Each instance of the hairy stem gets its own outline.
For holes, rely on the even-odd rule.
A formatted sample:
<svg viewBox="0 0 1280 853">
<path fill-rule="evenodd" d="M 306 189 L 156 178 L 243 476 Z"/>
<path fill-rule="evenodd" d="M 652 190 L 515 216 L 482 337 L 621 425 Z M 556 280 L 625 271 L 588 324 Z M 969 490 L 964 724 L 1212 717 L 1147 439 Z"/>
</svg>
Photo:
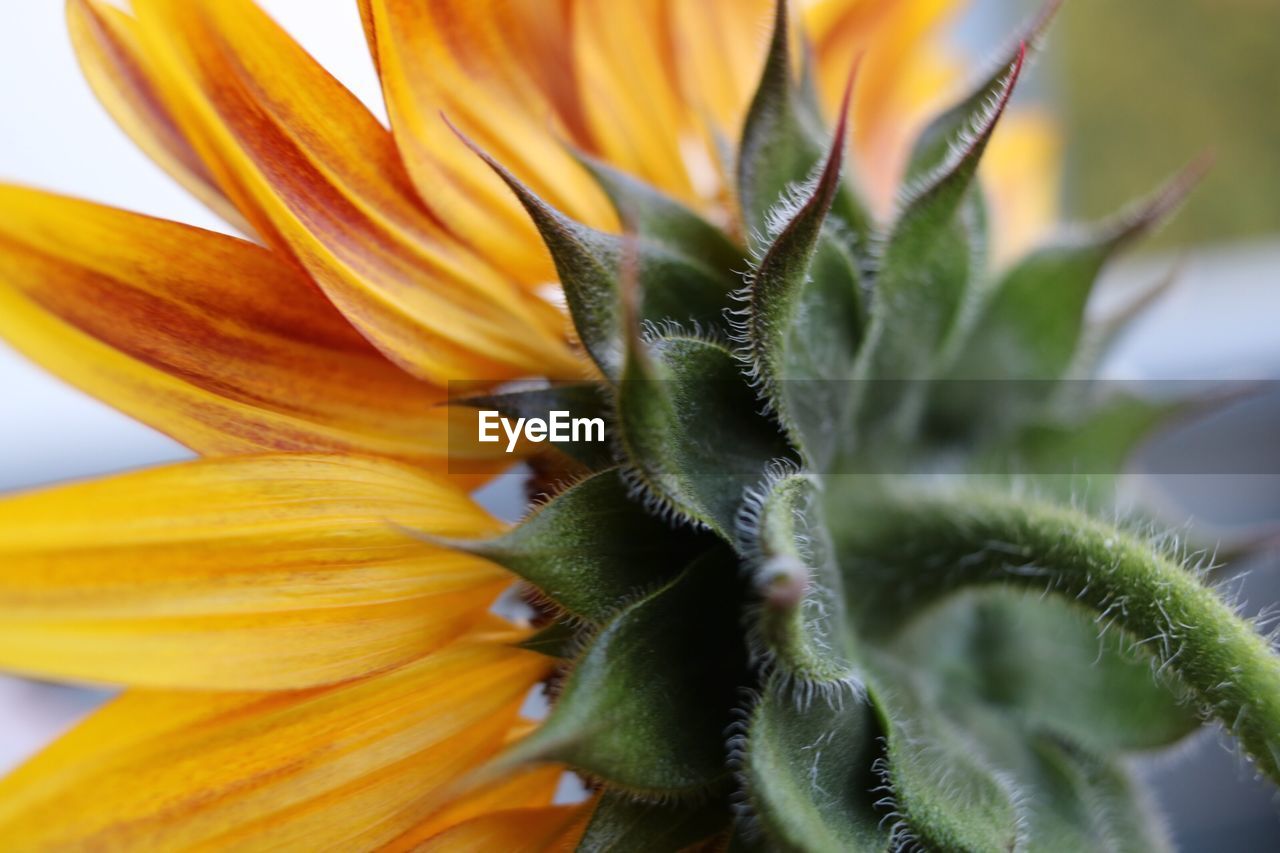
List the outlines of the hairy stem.
<svg viewBox="0 0 1280 853">
<path fill-rule="evenodd" d="M 1154 658 L 1158 666 L 1176 674 L 1208 712 L 1227 726 L 1262 771 L 1280 783 L 1280 660 L 1269 643 L 1180 560 L 1153 543 L 1076 510 L 1018 496 L 972 490 L 943 494 L 899 490 L 880 493 L 841 543 L 841 564 L 850 583 L 851 603 L 876 586 L 876 613 L 865 612 L 867 623 L 884 631 L 927 601 L 961 587 L 990 583 L 1013 583 L 1069 596 L 1097 612 L 1104 631 L 1114 624 L 1135 638 L 1135 645 Z M 900 606 L 883 607 L 886 595 Z"/>
</svg>

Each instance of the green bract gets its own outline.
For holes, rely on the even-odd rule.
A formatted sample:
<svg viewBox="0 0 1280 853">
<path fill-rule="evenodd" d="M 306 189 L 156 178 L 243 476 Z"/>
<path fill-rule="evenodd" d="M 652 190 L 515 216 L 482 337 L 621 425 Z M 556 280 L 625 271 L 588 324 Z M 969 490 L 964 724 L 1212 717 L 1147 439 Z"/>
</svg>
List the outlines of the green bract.
<svg viewBox="0 0 1280 853">
<path fill-rule="evenodd" d="M 1060 239 L 996 273 L 986 266 L 986 217 L 976 173 L 1026 60 L 1026 39 L 965 99 L 928 126 L 914 149 L 899 215 L 887 228 L 873 225 L 844 171 L 844 117 L 828 129 L 788 53 L 787 10 L 780 4 L 767 63 L 745 124 L 737 172 L 743 245 L 658 191 L 583 157 L 629 229 L 624 237 L 592 231 L 548 206 L 493 162 L 531 214 L 555 260 L 580 339 L 606 379 L 599 394 L 580 384 L 490 397 L 486 404 L 521 415 L 582 406 L 607 412 L 610 447 L 568 446 L 562 470 L 578 474 L 511 532 L 489 542 L 452 543 L 500 562 L 526 581 L 547 624 L 525 646 L 561 660 L 548 720 L 502 762 L 564 761 L 602 790 L 581 849 L 680 850 L 702 842 L 733 850 L 1023 850 L 1158 849 L 1167 842 L 1125 769 L 1124 754 L 1169 745 L 1212 717 L 1226 726 L 1261 772 L 1280 780 L 1280 658 L 1176 554 L 1059 499 L 1057 473 L 1117 470 L 1127 453 L 1172 407 L 1079 393 L 1081 372 L 1113 329 L 1088 329 L 1084 305 L 1106 260 L 1175 207 L 1196 177 L 1193 170 L 1131 214 Z"/>
</svg>

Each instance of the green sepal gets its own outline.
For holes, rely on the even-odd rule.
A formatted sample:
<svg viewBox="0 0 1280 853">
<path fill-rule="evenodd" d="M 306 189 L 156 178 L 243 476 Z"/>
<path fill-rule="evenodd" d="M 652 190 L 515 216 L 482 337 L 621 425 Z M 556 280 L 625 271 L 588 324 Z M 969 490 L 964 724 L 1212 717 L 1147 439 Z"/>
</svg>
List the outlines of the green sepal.
<svg viewBox="0 0 1280 853">
<path fill-rule="evenodd" d="M 1004 465 L 1007 472 L 1031 477 L 1068 497 L 1077 496 L 1083 482 L 1104 501 L 1114 479 L 1124 472 L 1126 463 L 1142 442 L 1189 410 L 1193 404 L 1187 401 L 1160 401 L 1125 395 L 1116 395 L 1073 417 L 1063 411 L 1061 420 L 1033 422 L 1024 427 L 996 453 L 992 464 Z"/>
<path fill-rule="evenodd" d="M 737 175 L 738 197 L 746 231 L 753 248 L 769 234 L 771 212 L 788 197 L 792 187 L 800 185 L 809 178 L 822 160 L 828 136 L 812 85 L 798 85 L 793 78 L 789 3 L 779 0 L 776 6 L 774 25 L 762 76 L 746 116 L 738 152 Z M 840 183 L 835 187 L 834 210 L 862 244 L 870 230 L 871 218 L 847 184 Z"/>
<path fill-rule="evenodd" d="M 1115 254 L 1157 226 L 1179 206 L 1203 174 L 1206 164 L 1197 160 L 1144 203 L 1104 223 L 1034 251 L 1006 272 L 984 301 L 949 374 L 956 378 L 985 380 L 1056 380 L 1066 375 L 1078 352 L 1084 327 L 1086 305 L 1102 268 Z"/>
<path fill-rule="evenodd" d="M 1173 849 L 1168 834 L 1158 816 L 1146 801 L 1138 784 L 1120 762 L 1074 750 L 1047 739 L 1035 738 L 1029 744 L 1040 771 L 1035 777 L 1027 768 L 1018 773 L 1018 779 L 1024 780 L 1022 808 L 1027 829 L 1029 853 L 1054 853 L 1068 849 L 1117 851 L 1121 853 L 1164 853 Z M 1075 821 L 1063 822 L 1063 815 L 1074 813 Z"/>
<path fill-rule="evenodd" d="M 578 336 L 604 375 L 615 380 L 620 376 L 623 357 L 622 278 L 633 263 L 642 296 L 638 308 L 640 320 L 661 321 L 670 319 L 713 326 L 720 324 L 730 303 L 731 284 L 724 270 L 711 268 L 704 258 L 688 254 L 668 243 L 638 235 L 622 236 L 603 232 L 575 221 L 546 203 L 489 155 L 472 144 L 472 148 L 504 180 L 527 211 L 552 256 Z"/>
<path fill-rule="evenodd" d="M 981 118 L 990 105 L 1001 97 L 1009 70 L 1016 62 L 1025 45 L 1029 51 L 1035 49 L 1064 0 L 1048 0 L 1012 41 L 1012 45 L 997 68 L 983 78 L 958 102 L 933 119 L 923 130 L 913 146 L 905 175 L 907 182 L 925 179 L 930 173 L 944 165 L 953 148 Z"/>
<path fill-rule="evenodd" d="M 982 649 L 971 648 L 974 638 L 928 617 L 919 621 L 908 639 L 878 657 L 871 691 L 889 729 L 887 775 L 895 812 L 903 817 L 900 832 L 932 849 L 1022 849 L 1042 851 L 1101 849 L 1142 851 L 1164 849 L 1162 832 L 1143 805 L 1123 770 L 1106 756 L 1118 749 L 1159 746 L 1187 731 L 1188 715 L 1153 685 L 1150 669 L 1109 669 L 1119 658 L 1101 652 L 1091 624 L 1050 615 L 1021 609 L 1035 602 L 1001 593 L 990 599 L 984 594 L 946 606 L 941 622 L 969 617 L 995 601 L 1001 622 L 1017 617 L 1033 631 L 1017 631 L 1016 636 L 978 637 Z M 1156 711 L 1150 721 L 1157 733 L 1143 733 L 1136 717 L 1123 723 L 1119 738 L 1091 737 L 1098 754 L 1081 747 L 1077 736 L 1098 721 L 1115 720 L 1129 700 Z M 1071 695 L 1077 675 L 1097 656 L 1107 675 L 1083 675 L 1101 691 L 1090 705 Z M 1033 667 L 1033 657 L 1044 669 L 1027 678 Z M 1066 636 L 1055 634 L 1065 624 Z M 1055 649 L 1055 638 L 1066 645 Z"/>
<path fill-rule="evenodd" d="M 1015 792 L 990 764 L 974 752 L 972 745 L 951 719 L 937 710 L 936 697 L 928 684 L 920 683 L 910 670 L 886 659 L 876 662 L 877 674 L 868 680 L 869 697 L 885 736 L 884 786 L 889 793 L 884 803 L 899 818 L 893 829 L 893 844 L 900 845 L 913 841 L 925 850 L 1015 850 L 1021 840 Z"/>
<path fill-rule="evenodd" d="M 889 834 L 883 813 L 876 810 L 880 782 L 873 769 L 880 751 L 876 742 L 880 734 L 874 714 L 863 697 L 847 697 L 841 705 L 821 701 L 798 703 L 776 674 L 750 713 L 741 744 L 740 771 L 745 797 L 753 818 L 767 839 L 767 848 L 802 851 L 852 850 L 873 851 L 889 849 Z"/>
<path fill-rule="evenodd" d="M 599 799 L 577 848 L 582 853 L 651 853 L 655 851 L 682 851 L 720 834 L 729 826 L 731 817 L 727 803 L 719 800 L 666 803 L 652 803 L 640 801 L 624 793 L 607 790 Z"/>
<path fill-rule="evenodd" d="M 669 579 L 686 556 L 696 552 L 699 537 L 695 533 L 673 531 L 629 498 L 629 492 L 615 468 L 594 475 L 566 489 L 533 511 L 522 523 L 505 534 L 489 540 L 445 543 L 451 547 L 492 560 L 535 586 L 539 594 L 571 616 L 596 625 L 610 618 L 622 605 Z"/>
<path fill-rule="evenodd" d="M 746 676 L 744 651 L 736 628 L 737 564 L 723 546 L 691 563 L 679 577 L 622 610 L 594 636 L 572 669 L 546 721 L 499 762 L 508 765 L 522 762 L 559 761 L 632 795 L 653 801 L 706 797 L 728 783 L 724 737 L 734 699 Z"/>
<path fill-rule="evenodd" d="M 1123 764 L 1111 756 L 1085 751 L 1051 736 L 1010 726 L 1007 719 L 977 705 L 948 703 L 942 711 L 971 734 L 974 749 L 1016 785 L 1024 842 L 1020 848 L 1033 853 L 1057 853 L 1064 850 L 1106 850 L 1121 853 L 1162 853 L 1171 849 L 1167 834 Z"/>
<path fill-rule="evenodd" d="M 1149 663 L 1131 652 L 1132 640 L 1115 631 L 1103 632 L 1091 613 L 1068 602 L 1023 591 L 985 589 L 958 596 L 919 618 L 892 645 L 893 653 L 925 673 L 952 702 L 974 702 L 1005 716 L 1006 725 L 1030 732 L 1050 733 L 1079 747 L 1102 754 L 1162 748 L 1177 742 L 1200 726 L 1199 717 L 1182 687 L 1168 674 L 1157 677 Z"/>
<path fill-rule="evenodd" d="M 646 342 L 632 340 L 624 376 L 618 390 L 618 418 L 620 442 L 628 462 L 627 476 L 657 512 L 688 519 L 714 531 L 727 542 L 732 542 L 735 519 L 746 489 L 754 485 L 768 461 L 790 455 L 790 450 L 772 421 L 759 412 L 759 402 L 743 377 L 738 360 L 724 345 L 688 334 L 669 332 Z"/>
<path fill-rule="evenodd" d="M 858 370 L 859 379 L 874 380 L 864 391 L 862 424 L 877 437 L 886 428 L 890 435 L 910 434 L 922 413 L 927 387 L 916 383 L 939 375 L 975 297 L 974 279 L 984 263 L 985 247 L 974 237 L 981 232 L 980 216 L 970 201 L 980 160 L 1008 103 L 1021 72 L 1025 52 L 1021 52 L 1005 73 L 998 99 L 980 116 L 961 146 L 956 147 L 947 162 L 910 194 L 885 244 L 874 289 L 871 327 Z"/>
<path fill-rule="evenodd" d="M 1095 322 L 1091 322 L 1082 330 L 1081 339 L 1071 365 L 1065 376 L 1065 381 L 1094 379 L 1097 375 L 1101 364 L 1113 351 L 1122 337 L 1130 330 L 1134 322 L 1171 291 L 1180 278 L 1181 266 L 1174 266 L 1160 277 L 1141 289 L 1119 308 Z"/>
<path fill-rule="evenodd" d="M 752 364 L 761 391 L 796 446 L 813 468 L 822 469 L 828 462 L 850 414 L 846 409 L 853 402 L 848 388 L 866 320 L 859 266 L 835 223 L 827 223 L 831 207 L 839 191 L 847 122 L 841 119 L 824 166 L 810 192 L 770 244 L 742 292 L 737 324 L 745 358 Z"/>
<path fill-rule="evenodd" d="M 948 394 L 935 397 L 934 404 L 940 407 L 943 401 L 967 396 L 975 412 L 993 412 L 998 406 L 1055 396 L 1035 409 L 1035 418 L 1024 417 L 1003 426 L 1015 430 L 1011 435 L 989 427 L 986 435 L 957 436 L 956 411 L 947 422 L 940 422 L 940 409 L 931 412 L 933 429 L 942 442 L 961 442 L 970 459 L 969 473 L 1033 480 L 1044 493 L 1098 507 L 1106 506 L 1114 496 L 1113 487 L 1118 476 L 1125 473 L 1127 463 L 1143 443 L 1208 401 L 1191 399 L 1158 400 L 1116 391 L 1098 401 L 1098 386 L 1079 380 L 1066 383 L 958 381 L 947 383 Z"/>
<path fill-rule="evenodd" d="M 723 231 L 677 200 L 646 183 L 597 159 L 578 153 L 576 158 L 590 172 L 606 195 L 628 231 L 662 246 L 694 263 L 703 266 L 709 275 L 721 277 L 726 294 L 740 285 L 739 273 L 746 265 L 746 253 Z"/>
<path fill-rule="evenodd" d="M 519 643 L 519 647 L 555 659 L 566 660 L 574 656 L 579 645 L 581 631 L 564 620 L 557 620 L 539 629 L 533 634 Z"/>
<path fill-rule="evenodd" d="M 953 670 L 974 662 L 962 638 L 946 631 L 934 637 L 935 621 L 924 618 L 913 631 L 918 648 L 902 642 L 878 664 L 881 712 L 896 719 L 897 735 L 889 738 L 887 771 L 895 811 L 902 816 L 902 833 L 935 849 L 1120 850 L 1164 850 L 1162 831 L 1141 802 L 1123 769 L 1104 755 L 1090 752 L 1054 733 L 1057 726 L 1088 729 L 1094 710 L 1069 700 L 1057 710 L 1051 704 L 1071 694 L 1073 673 L 1099 653 L 1096 644 L 1068 638 L 1069 671 L 1054 670 L 1049 660 L 1034 690 L 1056 677 L 1062 682 L 1031 701 L 1041 715 L 1014 712 L 990 696 L 993 690 L 1002 701 L 1029 685 L 1021 680 L 1029 663 L 1018 655 L 1028 634 L 989 640 L 1009 643 L 992 664 L 977 662 L 981 672 L 958 677 Z M 973 601 L 949 605 L 943 619 L 973 614 Z M 1131 686 L 1118 681 L 1113 706 L 1135 697 Z M 1163 738 L 1145 736 L 1133 728 L 1124 742 L 1154 745 Z M 1028 651 L 1058 655 L 1049 637 Z M 1107 697 L 1100 697 L 1103 719 L 1115 718 L 1116 708 L 1106 709 Z M 1030 613 L 1024 622 L 1038 625 L 1043 614 Z M 1166 736 L 1185 729 L 1182 716 L 1173 730 L 1163 732 Z M 1006 673 L 1015 680 L 1016 687 L 1001 683 Z M 999 665 L 1013 661 L 1012 672 L 1005 673 Z M 1056 726 L 1043 726 L 1044 716 L 1052 717 Z M 990 602 L 979 595 L 979 608 Z"/>
<path fill-rule="evenodd" d="M 876 286 L 874 313 L 883 326 L 878 352 L 876 378 L 903 379 L 929 376 L 937 355 L 963 307 L 973 270 L 973 248 L 960 213 L 973 185 L 982 156 L 1018 81 L 1024 56 L 1022 52 L 1005 70 L 997 98 L 977 120 L 965 141 L 927 181 L 910 195 L 887 241 Z"/>
<path fill-rule="evenodd" d="M 479 409 L 494 409 L 507 418 L 549 418 L 551 411 L 569 411 L 576 418 L 603 418 L 606 423 L 606 435 L 608 431 L 608 421 L 612 416 L 612 406 L 602 386 L 595 382 L 555 384 L 540 388 L 525 389 L 457 398 L 450 400 L 450 405 Z M 594 472 L 614 464 L 608 442 L 585 441 L 571 442 L 549 442 L 545 445 L 565 454 Z"/>
<path fill-rule="evenodd" d="M 858 678 L 847 620 L 843 584 L 828 535 L 815 480 L 807 475 L 776 470 L 753 495 L 739 521 L 740 552 L 744 553 L 760 602 L 750 630 L 753 654 L 782 676 L 792 694 L 805 703 L 817 694 L 833 701 L 858 689 Z"/>
<path fill-rule="evenodd" d="M 1086 307 L 1103 267 L 1119 252 L 1156 227 L 1180 205 L 1199 180 L 1208 164 L 1197 160 L 1144 203 L 1109 220 L 1036 250 L 1009 269 L 982 301 L 949 370 L 948 380 L 937 384 L 928 417 L 941 431 L 965 436 L 1006 434 L 1011 428 L 1038 417 L 1057 389 L 1057 382 L 1089 369 L 1105 341 L 1090 337 L 1086 325 Z"/>
</svg>

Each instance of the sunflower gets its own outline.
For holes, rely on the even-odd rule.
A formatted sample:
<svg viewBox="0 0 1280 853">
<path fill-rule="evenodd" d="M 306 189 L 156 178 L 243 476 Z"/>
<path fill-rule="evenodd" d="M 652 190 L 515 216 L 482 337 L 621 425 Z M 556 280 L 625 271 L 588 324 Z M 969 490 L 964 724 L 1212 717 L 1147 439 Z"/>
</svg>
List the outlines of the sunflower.
<svg viewBox="0 0 1280 853">
<path fill-rule="evenodd" d="M 608 233 L 622 230 L 618 215 L 584 157 L 646 181 L 740 240 L 752 229 L 737 212 L 726 140 L 738 139 L 765 62 L 771 0 L 361 0 L 360 14 L 385 97 L 388 128 L 250 0 L 133 0 L 128 11 L 101 0 L 68 0 L 69 29 L 85 75 L 113 117 L 150 156 L 244 237 L 240 239 L 17 186 L 0 187 L 0 335 L 48 371 L 192 448 L 199 460 L 16 496 L 0 507 L 0 667 L 31 676 L 121 685 L 125 692 L 0 784 L 0 837 L 9 848 L 351 848 L 539 850 L 574 843 L 599 797 L 577 805 L 552 805 L 564 765 L 494 765 L 537 726 L 521 713 L 532 687 L 553 677 L 555 660 L 521 647 L 528 628 L 491 612 L 513 575 L 450 541 L 488 538 L 504 530 L 467 493 L 505 465 L 500 453 L 451 454 L 448 382 L 597 376 L 560 304 L 557 270 L 521 200 L 448 125 L 494 156 L 527 188 L 575 220 Z M 938 31 L 959 4 L 948 0 L 815 0 L 793 10 L 812 55 L 811 85 L 833 121 L 850 64 L 863 56 L 849 131 L 858 180 L 876 217 L 889 217 L 913 137 L 961 73 Z M 1049 221 L 1055 205 L 1052 122 L 1031 111 L 1008 115 L 983 164 L 1000 258 L 1016 257 Z"/>
</svg>

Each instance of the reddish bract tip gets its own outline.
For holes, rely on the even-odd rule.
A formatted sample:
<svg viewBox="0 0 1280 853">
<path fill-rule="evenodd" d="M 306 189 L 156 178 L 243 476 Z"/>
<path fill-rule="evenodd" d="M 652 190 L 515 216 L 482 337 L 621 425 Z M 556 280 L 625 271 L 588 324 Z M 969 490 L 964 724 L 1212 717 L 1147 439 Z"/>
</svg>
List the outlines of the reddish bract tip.
<svg viewBox="0 0 1280 853">
<path fill-rule="evenodd" d="M 1023 39 L 1019 44 L 1018 54 L 1012 67 L 1009 81 L 1006 87 L 1002 101 L 1002 107 L 1007 103 L 1016 87 L 1025 64 L 1029 49 L 1029 42 Z"/>
<path fill-rule="evenodd" d="M 619 280 L 620 304 L 624 334 L 633 339 L 640 338 L 640 295 L 641 287 L 639 271 L 639 244 L 637 236 L 630 231 L 622 235 Z"/>
<path fill-rule="evenodd" d="M 849 114 L 854 86 L 865 53 L 861 53 L 854 60 L 843 93 L 837 117 L 836 127 L 828 157 L 823 170 L 823 179 L 814 200 L 823 204 L 829 204 L 835 193 L 837 180 L 843 159 L 849 123 Z"/>
<path fill-rule="evenodd" d="M 1019 40 L 1033 46 L 1041 40 L 1066 0 L 1050 0 L 1044 3 L 1023 28 Z"/>
<path fill-rule="evenodd" d="M 1144 235 L 1168 219 L 1186 200 L 1190 194 L 1209 172 L 1216 160 L 1212 150 L 1205 150 L 1173 177 L 1147 201 L 1140 204 L 1136 209 L 1121 215 L 1113 228 L 1113 239 L 1117 246 L 1130 242 Z"/>
<path fill-rule="evenodd" d="M 1211 149 L 1206 149 L 1198 155 L 1174 177 L 1158 195 L 1150 209 L 1152 218 L 1161 219 L 1171 213 L 1210 172 L 1216 161 L 1216 153 Z"/>
<path fill-rule="evenodd" d="M 1019 43 L 1017 55 L 1011 65 L 1007 80 L 1000 95 L 999 101 L 989 119 L 987 126 L 980 135 L 988 138 L 1003 115 L 1016 89 L 1028 55 L 1028 42 L 1024 40 Z"/>
<path fill-rule="evenodd" d="M 451 120 L 443 110 L 438 115 L 454 135 L 470 150 L 501 175 L 505 171 L 496 160 L 492 157 L 455 124 Z"/>
<path fill-rule="evenodd" d="M 836 141 L 842 146 L 847 131 L 853 91 L 866 54 L 864 50 L 856 55 L 852 63 L 846 81 L 837 115 L 837 128 Z"/>
</svg>

